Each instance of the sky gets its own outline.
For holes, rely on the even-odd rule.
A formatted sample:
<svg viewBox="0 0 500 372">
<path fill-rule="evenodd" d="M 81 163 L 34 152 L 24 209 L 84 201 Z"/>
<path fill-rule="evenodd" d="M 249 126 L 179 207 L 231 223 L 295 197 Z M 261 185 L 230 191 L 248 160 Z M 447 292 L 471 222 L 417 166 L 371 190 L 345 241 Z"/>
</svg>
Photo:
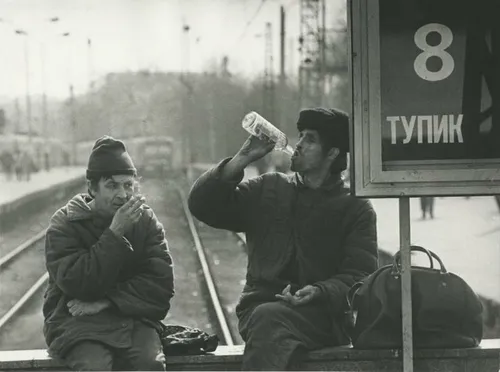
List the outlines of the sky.
<svg viewBox="0 0 500 372">
<path fill-rule="evenodd" d="M 249 77 L 262 73 L 264 69 L 264 31 L 266 22 L 272 22 L 274 65 L 275 74 L 279 71 L 279 26 L 280 6 L 284 6 L 286 14 L 286 54 L 285 65 L 288 72 L 296 72 L 299 61 L 298 40 L 300 29 L 300 0 L 0 0 L 0 97 L 12 97 L 46 92 L 49 97 L 63 98 L 69 95 L 69 84 L 73 85 L 76 94 L 86 93 L 90 80 L 98 80 L 110 72 L 135 71 L 145 69 L 156 71 L 205 71 L 215 64 L 219 64 L 224 55 L 229 56 L 229 68 L 231 72 Z M 327 24 L 334 23 L 344 0 L 326 0 L 328 17 Z M 183 31 L 183 25 L 189 25 L 189 32 Z M 22 30 L 25 34 L 16 34 L 15 30 Z"/>
</svg>

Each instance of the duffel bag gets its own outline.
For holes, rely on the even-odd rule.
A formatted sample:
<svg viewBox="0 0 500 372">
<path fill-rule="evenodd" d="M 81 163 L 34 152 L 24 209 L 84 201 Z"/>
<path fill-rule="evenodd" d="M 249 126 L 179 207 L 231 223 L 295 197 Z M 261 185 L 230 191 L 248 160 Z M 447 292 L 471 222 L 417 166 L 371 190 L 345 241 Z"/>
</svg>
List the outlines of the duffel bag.
<svg viewBox="0 0 500 372">
<path fill-rule="evenodd" d="M 434 253 L 420 246 L 411 246 L 411 251 L 426 253 L 430 262 L 430 267 L 411 266 L 411 275 L 413 344 L 415 348 L 464 348 L 477 346 L 482 338 L 482 305 L 477 295 L 465 281 L 457 275 L 447 271 L 441 259 Z M 361 283 L 356 283 L 350 290 L 347 296 L 348 310 L 347 317 L 352 322 L 347 328 L 347 332 L 351 339 L 354 348 L 364 349 L 401 348 L 402 344 L 401 268 L 399 252 L 394 255 L 392 264 L 380 268 L 369 276 Z M 440 269 L 434 268 L 433 258 L 439 263 Z"/>
</svg>

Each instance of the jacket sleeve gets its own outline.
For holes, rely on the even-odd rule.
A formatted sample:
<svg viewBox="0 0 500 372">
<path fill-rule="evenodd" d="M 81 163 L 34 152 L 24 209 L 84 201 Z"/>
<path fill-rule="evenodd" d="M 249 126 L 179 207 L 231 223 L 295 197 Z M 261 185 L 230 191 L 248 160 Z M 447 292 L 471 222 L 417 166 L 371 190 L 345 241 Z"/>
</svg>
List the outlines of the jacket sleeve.
<svg viewBox="0 0 500 372">
<path fill-rule="evenodd" d="M 378 266 L 378 252 L 376 222 L 376 213 L 368 200 L 364 200 L 357 209 L 354 216 L 353 222 L 349 224 L 348 231 L 343 247 L 345 255 L 338 274 L 326 280 L 315 283 L 321 290 L 322 296 L 328 303 L 330 309 L 333 314 L 337 314 L 344 309 L 345 301 L 345 296 L 352 285 L 375 271 Z"/>
<path fill-rule="evenodd" d="M 225 229 L 237 232 L 242 232 L 247 231 L 248 221 L 254 202 L 260 193 L 262 186 L 262 177 L 256 177 L 244 182 L 241 182 L 244 176 L 243 172 L 234 180 L 227 181 L 221 179 L 221 171 L 230 158 L 226 158 L 215 167 L 207 171 L 196 180 L 191 189 L 188 200 L 189 209 L 194 216 L 199 220 L 214 228 Z"/>
<path fill-rule="evenodd" d="M 126 281 L 120 282 L 111 290 L 107 293 L 107 297 L 119 310 L 122 314 L 139 317 L 144 317 L 153 320 L 161 320 L 165 318 L 170 307 L 170 301 L 174 294 L 174 285 L 173 264 L 169 250 L 163 226 L 158 220 L 150 208 L 148 212 L 149 217 L 146 221 L 144 228 L 147 232 L 147 236 L 145 244 L 145 258 L 140 264 L 134 276 Z"/>
<path fill-rule="evenodd" d="M 61 290 L 68 296 L 84 301 L 91 301 L 102 299 L 107 291 L 114 286 L 118 277 L 126 251 L 131 249 L 130 244 L 124 239 L 117 237 L 111 230 L 106 229 L 95 244 L 89 249 L 84 248 L 77 238 L 76 231 L 63 210 L 59 210 L 53 216 L 46 234 L 45 246 L 46 260 L 46 266 L 50 276 Z"/>
</svg>

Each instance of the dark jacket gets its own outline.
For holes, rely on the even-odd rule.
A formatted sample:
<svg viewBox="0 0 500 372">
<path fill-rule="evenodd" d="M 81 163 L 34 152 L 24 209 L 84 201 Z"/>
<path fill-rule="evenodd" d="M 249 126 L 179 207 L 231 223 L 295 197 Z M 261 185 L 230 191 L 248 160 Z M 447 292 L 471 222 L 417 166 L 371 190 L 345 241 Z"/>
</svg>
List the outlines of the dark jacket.
<svg viewBox="0 0 500 372">
<path fill-rule="evenodd" d="M 275 301 L 275 294 L 281 292 L 288 283 L 295 290 L 308 284 L 320 286 L 322 298 L 334 319 L 343 313 L 346 293 L 350 286 L 377 269 L 378 261 L 376 223 L 376 214 L 369 201 L 351 196 L 339 176 L 333 179 L 326 185 L 314 190 L 305 186 L 297 175 L 287 175 L 280 173 L 270 173 L 242 182 L 243 174 L 233 181 L 223 181 L 220 177 L 221 168 L 230 160 L 226 158 L 216 167 L 203 174 L 194 184 L 189 196 L 189 207 L 195 217 L 213 227 L 246 233 L 248 252 L 248 266 L 245 286 L 236 311 L 242 311 L 256 302 Z"/>
<path fill-rule="evenodd" d="M 130 347 L 133 320 L 140 320 L 160 330 L 159 322 L 164 319 L 170 307 L 170 300 L 174 294 L 173 277 L 173 266 L 163 227 L 151 209 L 146 207 L 142 217 L 123 238 L 119 238 L 108 228 L 111 220 L 105 221 L 91 211 L 87 203 L 91 200 L 89 196 L 82 194 L 76 196 L 52 216 L 46 236 L 46 264 L 49 275 L 49 284 L 45 294 L 43 313 L 45 318 L 44 333 L 51 355 L 63 356 L 77 342 L 83 340 L 96 340 L 113 347 Z M 95 301 L 104 298 L 109 299 L 114 306 L 94 315 L 72 317 L 66 305 L 72 298 L 84 301 Z"/>
</svg>

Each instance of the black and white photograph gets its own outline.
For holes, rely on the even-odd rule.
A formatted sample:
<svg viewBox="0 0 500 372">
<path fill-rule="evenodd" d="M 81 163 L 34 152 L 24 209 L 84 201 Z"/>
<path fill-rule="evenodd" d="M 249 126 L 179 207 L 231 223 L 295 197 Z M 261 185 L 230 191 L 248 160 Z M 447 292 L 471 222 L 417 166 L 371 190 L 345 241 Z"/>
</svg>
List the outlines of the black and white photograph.
<svg viewBox="0 0 500 372">
<path fill-rule="evenodd" d="M 0 371 L 191 371 L 500 372 L 500 26 L 497 0 L 0 0 Z"/>
</svg>

